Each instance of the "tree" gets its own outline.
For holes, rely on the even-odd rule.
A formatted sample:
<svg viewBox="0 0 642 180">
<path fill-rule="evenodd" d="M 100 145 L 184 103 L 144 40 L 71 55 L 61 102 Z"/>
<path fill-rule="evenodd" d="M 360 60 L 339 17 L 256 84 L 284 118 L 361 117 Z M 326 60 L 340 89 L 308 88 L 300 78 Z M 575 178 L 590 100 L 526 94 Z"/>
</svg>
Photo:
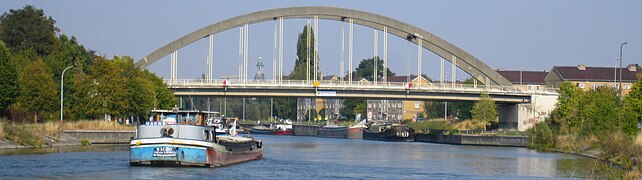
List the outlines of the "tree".
<svg viewBox="0 0 642 180">
<path fill-rule="evenodd" d="M 321 120 L 326 120 L 326 108 L 322 108 L 321 111 L 320 109 L 318 115 L 320 116 Z"/>
<path fill-rule="evenodd" d="M 566 81 L 560 84 L 559 93 L 560 94 L 557 102 L 556 107 L 552 113 L 554 123 L 559 124 L 561 129 L 570 132 L 573 128 L 577 128 L 581 123 L 578 121 L 576 121 L 579 110 L 578 106 L 583 92 L 578 88 L 570 82 Z"/>
<path fill-rule="evenodd" d="M 34 50 L 39 56 L 45 56 L 51 52 L 54 47 L 55 38 L 55 34 L 59 30 L 54 26 L 55 22 L 51 17 L 45 16 L 43 9 L 38 9 L 30 5 L 23 7 L 25 8 L 14 10 L 16 9 L 9 10 L 9 13 L 4 13 L 0 18 L 0 40 L 4 41 L 12 52 L 17 53 L 23 51 Z"/>
<path fill-rule="evenodd" d="M 366 110 L 366 100 L 354 99 L 345 99 L 347 100 L 343 101 L 343 106 L 340 110 L 341 115 L 346 117 L 346 120 L 354 120 L 356 114 L 365 114 Z"/>
<path fill-rule="evenodd" d="M 163 109 L 169 109 L 173 107 L 173 106 L 177 104 L 177 100 L 173 93 L 168 87 L 163 80 L 163 79 L 150 72 L 147 70 L 143 70 L 143 73 L 146 79 L 147 79 L 151 82 L 155 92 L 154 108 Z"/>
<path fill-rule="evenodd" d="M 119 70 L 120 75 L 126 79 L 124 89 L 126 93 L 124 98 L 125 104 L 124 102 L 125 108 L 119 110 L 121 115 L 128 116 L 136 115 L 141 116 L 145 116 L 154 106 L 155 94 L 156 92 L 152 82 L 149 80 L 141 70 L 134 66 L 133 60 L 131 57 L 125 56 L 121 57 L 115 56 L 112 62 L 115 68 Z"/>
<path fill-rule="evenodd" d="M 374 63 L 376 58 L 377 64 L 377 77 L 380 81 L 383 77 L 383 60 L 377 56 L 372 58 L 367 59 L 363 59 L 353 73 L 353 80 L 359 80 L 363 78 L 364 78 L 369 81 L 373 81 L 374 79 Z M 394 76 L 397 75 L 388 68 L 386 68 L 388 77 L 389 76 Z"/>
<path fill-rule="evenodd" d="M 307 77 L 306 69 L 307 71 L 309 65 L 309 69 L 310 79 L 314 79 L 313 75 L 314 63 L 314 33 L 310 26 L 305 25 L 303 29 L 303 32 L 299 33 L 297 43 L 297 58 L 295 62 L 295 66 L 293 70 L 288 77 L 289 79 L 294 80 L 305 80 Z M 308 38 L 310 42 L 309 57 L 309 63 L 307 65 L 308 59 L 308 47 L 307 49 Z M 316 57 L 319 57 L 318 52 Z M 307 36 L 310 34 L 310 37 Z"/>
<path fill-rule="evenodd" d="M 16 65 L 11 58 L 11 54 L 9 50 L 1 40 L 0 42 L 0 102 L 0 109 L 6 109 L 14 103 L 18 94 L 18 86 L 17 79 L 18 74 Z"/>
<path fill-rule="evenodd" d="M 486 130 L 486 126 L 491 124 L 494 123 L 498 123 L 498 118 L 497 120 L 498 115 L 497 108 L 495 103 L 490 97 L 487 92 L 483 92 L 480 97 L 480 100 L 475 103 L 473 107 L 472 112 L 473 120 L 483 124 L 484 130 Z"/>
<path fill-rule="evenodd" d="M 275 98 L 274 101 L 274 106 L 275 114 L 273 114 L 279 118 L 288 119 L 296 119 L 297 114 L 296 109 L 296 99 L 292 98 Z"/>
<path fill-rule="evenodd" d="M 17 100 L 19 107 L 28 112 L 34 112 L 34 120 L 37 121 L 38 114 L 45 112 L 52 112 L 57 106 L 58 100 L 57 96 L 58 92 L 55 84 L 51 76 L 47 70 L 43 61 L 38 59 L 25 66 L 18 77 L 18 81 L 20 85 L 20 95 Z"/>
<path fill-rule="evenodd" d="M 622 122 L 618 116 L 621 105 L 617 96 L 615 95 L 614 90 L 608 87 L 600 87 L 593 90 L 580 93 L 580 102 L 576 106 L 579 110 L 577 114 L 569 119 L 580 128 L 579 130 L 580 135 L 591 135 L 589 134 L 605 135 L 615 130 Z"/>
<path fill-rule="evenodd" d="M 84 112 L 90 117 L 99 117 L 105 115 L 112 115 L 116 117 L 123 117 L 122 110 L 126 108 L 125 99 L 127 96 L 127 92 L 125 88 L 126 78 L 119 74 L 119 70 L 112 64 L 112 62 L 102 57 L 96 57 L 92 66 L 89 67 L 87 74 L 82 80 L 79 90 L 80 96 L 87 97 L 82 101 L 78 102 L 77 106 L 81 106 L 85 107 Z"/>
<path fill-rule="evenodd" d="M 638 123 L 642 122 L 642 75 L 638 75 L 636 82 L 632 86 L 630 93 L 625 97 L 624 104 L 625 110 L 625 114 L 623 118 L 624 120 L 622 128 L 624 132 L 628 135 L 633 135 L 639 131 L 637 125 Z"/>
</svg>

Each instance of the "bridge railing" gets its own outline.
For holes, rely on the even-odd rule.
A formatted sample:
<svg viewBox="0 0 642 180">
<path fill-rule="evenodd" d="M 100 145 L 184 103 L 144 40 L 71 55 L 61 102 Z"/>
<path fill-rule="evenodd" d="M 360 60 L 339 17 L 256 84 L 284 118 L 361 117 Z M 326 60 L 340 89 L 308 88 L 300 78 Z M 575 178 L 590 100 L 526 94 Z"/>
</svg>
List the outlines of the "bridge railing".
<svg viewBox="0 0 642 180">
<path fill-rule="evenodd" d="M 273 89 L 285 87 L 290 88 L 309 88 L 314 87 L 314 83 L 312 81 L 300 80 L 287 80 L 277 81 L 267 80 L 263 81 L 257 80 L 249 80 L 245 81 L 236 79 L 213 79 L 209 80 L 205 79 L 169 79 L 164 82 L 171 87 L 222 87 L 226 86 L 231 88 L 238 87 L 247 87 Z M 456 84 L 426 83 L 424 84 L 414 84 L 409 88 L 410 90 L 451 91 L 482 91 L 508 93 L 548 93 L 555 92 L 556 89 L 545 88 L 537 90 L 527 90 L 512 86 L 505 86 L 462 84 Z M 381 82 L 355 81 L 351 82 L 345 81 L 338 81 L 324 80 L 319 82 L 318 88 L 347 89 L 355 89 L 390 90 L 404 90 L 408 89 L 407 83 L 403 82 Z"/>
</svg>

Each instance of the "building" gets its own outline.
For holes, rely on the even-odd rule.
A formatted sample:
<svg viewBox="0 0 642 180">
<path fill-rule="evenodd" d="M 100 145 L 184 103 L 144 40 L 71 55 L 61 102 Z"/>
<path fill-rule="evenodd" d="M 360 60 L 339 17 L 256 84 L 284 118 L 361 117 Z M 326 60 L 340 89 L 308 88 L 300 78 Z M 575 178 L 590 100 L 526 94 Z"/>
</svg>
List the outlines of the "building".
<svg viewBox="0 0 642 180">
<path fill-rule="evenodd" d="M 327 120 L 333 120 L 340 119 L 341 116 L 340 111 L 343 106 L 344 99 L 326 99 L 324 104 L 325 112 L 325 116 Z"/>
<path fill-rule="evenodd" d="M 399 122 L 405 120 L 415 120 L 418 118 L 419 114 L 423 114 L 425 118 L 424 105 L 424 101 L 413 101 L 391 100 L 367 100 L 367 113 L 366 117 L 369 119 L 395 121 Z M 432 86 L 433 84 L 425 78 L 421 76 L 412 75 L 408 76 L 390 76 L 386 78 L 388 83 L 392 85 L 396 85 L 403 86 L 410 80 L 413 87 L 423 86 Z"/>
<path fill-rule="evenodd" d="M 546 83 L 545 79 L 549 72 L 545 71 L 536 71 L 514 70 L 497 70 L 497 72 L 505 78 L 510 81 L 517 90 L 529 91 L 546 90 Z"/>
<path fill-rule="evenodd" d="M 339 77 L 335 75 L 327 75 L 329 76 L 325 76 L 321 79 L 324 81 L 338 81 L 339 79 Z"/>
<path fill-rule="evenodd" d="M 607 67 L 589 67 L 584 65 L 572 66 L 554 66 L 546 77 L 545 80 L 547 87 L 558 88 L 562 82 L 567 81 L 571 82 L 581 89 L 587 91 L 598 87 L 605 86 L 617 88 L 620 88 L 620 82 L 622 85 L 622 93 L 627 95 L 631 88 L 632 84 L 637 80 L 637 75 L 642 74 L 642 70 L 638 64 L 631 64 L 626 67 L 621 68 Z M 620 78 L 620 72 L 621 71 L 622 75 Z"/>
<path fill-rule="evenodd" d="M 308 119 L 313 119 L 317 117 L 308 117 L 309 115 L 312 111 L 317 111 L 318 113 L 316 106 L 317 106 L 316 99 L 310 98 L 297 98 L 297 117 L 296 121 L 308 121 Z"/>
</svg>

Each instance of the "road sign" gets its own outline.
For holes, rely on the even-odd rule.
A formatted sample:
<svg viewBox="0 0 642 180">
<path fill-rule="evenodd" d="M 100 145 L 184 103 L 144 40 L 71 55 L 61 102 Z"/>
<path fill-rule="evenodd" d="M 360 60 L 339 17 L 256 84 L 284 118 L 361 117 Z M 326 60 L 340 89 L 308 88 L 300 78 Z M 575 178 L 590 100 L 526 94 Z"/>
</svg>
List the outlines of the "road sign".
<svg viewBox="0 0 642 180">
<path fill-rule="evenodd" d="M 329 97 L 333 97 L 337 95 L 336 91 L 317 91 L 316 94 L 316 96 Z"/>
</svg>

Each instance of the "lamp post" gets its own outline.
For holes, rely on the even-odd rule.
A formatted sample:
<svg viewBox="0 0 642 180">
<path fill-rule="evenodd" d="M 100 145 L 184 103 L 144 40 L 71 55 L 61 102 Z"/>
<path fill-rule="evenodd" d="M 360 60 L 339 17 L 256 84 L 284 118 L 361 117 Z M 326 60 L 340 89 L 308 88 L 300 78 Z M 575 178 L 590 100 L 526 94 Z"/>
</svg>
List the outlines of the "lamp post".
<svg viewBox="0 0 642 180">
<path fill-rule="evenodd" d="M 618 58 L 614 59 L 616 60 L 616 63 L 614 67 L 614 86 L 613 84 L 614 90 L 616 90 L 617 86 L 617 73 L 618 61 L 620 61 L 620 59 Z"/>
<path fill-rule="evenodd" d="M 62 123 L 63 119 L 63 115 L 64 111 L 63 112 L 64 102 L 64 74 L 66 71 L 67 70 L 74 67 L 75 66 L 70 66 L 66 68 L 65 68 L 62 73 L 61 76 L 61 89 L 60 94 L 61 92 L 61 97 L 60 114 L 60 120 Z"/>
<path fill-rule="evenodd" d="M 524 68 L 521 68 L 520 71 L 520 89 L 522 89 L 523 88 L 522 79 L 523 76 L 522 76 Z"/>
<path fill-rule="evenodd" d="M 623 42 L 621 45 L 620 49 L 619 66 L 620 70 L 619 68 L 619 72 L 620 82 L 619 87 L 620 85 L 619 90 L 619 94 L 621 97 L 622 91 L 622 60 L 623 62 L 622 55 L 622 50 L 624 45 L 629 43 L 627 42 Z"/>
</svg>

